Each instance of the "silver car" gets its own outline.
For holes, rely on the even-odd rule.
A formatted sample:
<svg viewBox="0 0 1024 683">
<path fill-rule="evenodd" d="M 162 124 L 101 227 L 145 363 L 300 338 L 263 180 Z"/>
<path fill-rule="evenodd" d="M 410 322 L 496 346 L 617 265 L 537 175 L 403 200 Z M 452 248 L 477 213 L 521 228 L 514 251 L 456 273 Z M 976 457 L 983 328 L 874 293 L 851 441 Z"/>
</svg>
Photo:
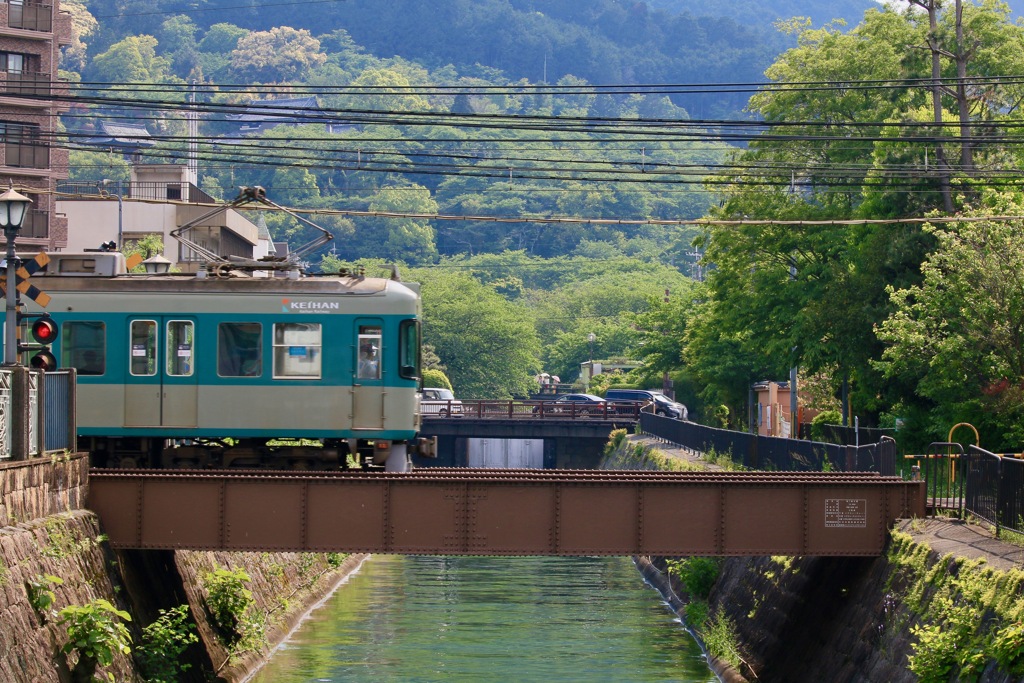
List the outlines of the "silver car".
<svg viewBox="0 0 1024 683">
<path fill-rule="evenodd" d="M 456 399 L 452 391 L 444 388 L 424 388 L 422 393 L 421 408 L 422 415 L 436 415 L 442 417 L 457 416 L 461 416 L 463 412 L 463 406 L 460 400 Z"/>
</svg>

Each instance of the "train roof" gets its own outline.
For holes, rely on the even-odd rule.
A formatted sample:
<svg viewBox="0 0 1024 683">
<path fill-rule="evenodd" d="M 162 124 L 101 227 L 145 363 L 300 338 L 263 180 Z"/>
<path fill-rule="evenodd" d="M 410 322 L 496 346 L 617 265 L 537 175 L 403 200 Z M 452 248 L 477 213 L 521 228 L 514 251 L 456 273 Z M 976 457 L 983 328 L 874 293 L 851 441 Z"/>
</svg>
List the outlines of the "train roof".
<svg viewBox="0 0 1024 683">
<path fill-rule="evenodd" d="M 369 296 L 387 293 L 390 284 L 396 284 L 418 294 L 418 283 L 406 283 L 384 277 L 368 277 L 355 273 L 335 275 L 306 275 L 286 277 L 256 277 L 245 274 L 238 275 L 230 270 L 202 270 L 198 273 L 171 273 L 155 274 L 127 272 L 124 255 L 118 252 L 97 252 L 69 253 L 49 254 L 49 263 L 31 277 L 46 279 L 35 283 L 39 288 L 49 292 L 73 292 L 77 291 L 131 293 L 159 292 L 163 293 L 276 294 L 309 294 Z"/>
</svg>

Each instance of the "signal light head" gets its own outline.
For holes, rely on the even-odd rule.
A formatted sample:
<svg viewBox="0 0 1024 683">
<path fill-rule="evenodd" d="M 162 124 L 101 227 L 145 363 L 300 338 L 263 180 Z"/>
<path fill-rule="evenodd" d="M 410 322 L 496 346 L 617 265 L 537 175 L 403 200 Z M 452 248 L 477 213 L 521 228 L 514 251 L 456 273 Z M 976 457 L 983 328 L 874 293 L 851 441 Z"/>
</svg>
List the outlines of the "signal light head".
<svg viewBox="0 0 1024 683">
<path fill-rule="evenodd" d="M 57 369 L 57 362 L 55 356 L 47 350 L 42 350 L 35 354 L 30 360 L 30 365 L 35 368 L 49 372 Z"/>
<path fill-rule="evenodd" d="M 56 323 L 51 319 L 47 317 L 37 319 L 33 324 L 31 331 L 33 339 L 40 344 L 48 345 L 53 343 L 56 339 L 58 335 L 58 328 Z"/>
</svg>

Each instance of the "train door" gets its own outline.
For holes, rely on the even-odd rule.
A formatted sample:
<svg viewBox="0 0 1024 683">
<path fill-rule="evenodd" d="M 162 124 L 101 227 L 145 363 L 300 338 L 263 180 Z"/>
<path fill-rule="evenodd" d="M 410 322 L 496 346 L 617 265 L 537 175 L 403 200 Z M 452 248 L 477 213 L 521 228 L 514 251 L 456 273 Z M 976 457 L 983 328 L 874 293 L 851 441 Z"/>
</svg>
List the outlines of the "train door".
<svg viewBox="0 0 1024 683">
<path fill-rule="evenodd" d="M 378 430 L 384 427 L 384 388 L 383 374 L 386 370 L 382 342 L 382 321 L 361 319 L 356 321 L 356 338 L 355 361 L 352 386 L 352 430 Z"/>
<path fill-rule="evenodd" d="M 125 426 L 195 427 L 197 423 L 198 405 L 197 377 L 195 369 L 195 320 L 179 317 L 157 316 L 149 318 L 129 318 L 128 323 L 129 339 L 127 373 L 125 384 Z"/>
</svg>

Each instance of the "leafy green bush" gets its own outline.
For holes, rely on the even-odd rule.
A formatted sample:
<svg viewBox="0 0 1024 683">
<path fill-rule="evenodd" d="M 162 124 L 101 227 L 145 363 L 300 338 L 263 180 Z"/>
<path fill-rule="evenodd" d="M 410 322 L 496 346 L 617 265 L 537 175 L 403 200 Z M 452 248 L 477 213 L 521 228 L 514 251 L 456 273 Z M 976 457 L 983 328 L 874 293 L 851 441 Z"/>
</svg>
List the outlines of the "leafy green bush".
<svg viewBox="0 0 1024 683">
<path fill-rule="evenodd" d="M 440 370 L 428 368 L 422 370 L 423 378 L 423 386 L 426 388 L 445 388 L 449 390 L 453 389 L 450 381 L 446 374 Z"/>
<path fill-rule="evenodd" d="M 824 427 L 825 424 L 837 425 L 841 424 L 842 416 L 840 412 L 836 410 L 827 410 L 821 412 L 812 419 L 811 424 L 811 436 L 812 440 L 820 442 L 824 441 L 825 436 Z"/>
<path fill-rule="evenodd" d="M 26 587 L 29 602 L 38 614 L 45 616 L 51 616 L 50 611 L 56 599 L 56 595 L 52 588 L 63 584 L 63 580 L 57 576 L 49 575 L 39 575 L 27 582 Z"/>
<path fill-rule="evenodd" d="M 117 609 L 106 599 L 98 598 L 83 606 L 71 605 L 59 611 L 58 624 L 67 627 L 68 642 L 61 648 L 64 653 L 69 654 L 78 651 L 78 660 L 72 672 L 73 681 L 93 680 L 98 666 L 106 667 L 112 664 L 116 653 L 129 654 L 131 639 L 123 621 L 132 621 L 130 616 L 127 612 Z M 115 680 L 113 674 L 108 672 L 106 677 L 111 683 Z"/>
<path fill-rule="evenodd" d="M 213 571 L 207 574 L 202 578 L 207 591 L 206 605 L 209 609 L 213 624 L 228 645 L 237 644 L 243 637 L 243 626 L 245 614 L 254 601 L 251 591 L 244 586 L 252 578 L 242 569 L 230 570 L 218 567 Z"/>
<path fill-rule="evenodd" d="M 667 564 L 669 571 L 679 578 L 689 596 L 704 600 L 708 598 L 720 571 L 721 562 L 718 558 L 708 557 L 691 557 L 678 560 L 669 560 Z"/>
<path fill-rule="evenodd" d="M 136 651 L 136 657 L 147 683 L 174 683 L 180 679 L 180 674 L 191 668 L 191 664 L 181 661 L 181 657 L 190 644 L 198 642 L 194 624 L 189 620 L 188 605 L 182 605 L 168 610 L 159 609 L 159 618 L 142 629 L 142 640 Z"/>
</svg>

